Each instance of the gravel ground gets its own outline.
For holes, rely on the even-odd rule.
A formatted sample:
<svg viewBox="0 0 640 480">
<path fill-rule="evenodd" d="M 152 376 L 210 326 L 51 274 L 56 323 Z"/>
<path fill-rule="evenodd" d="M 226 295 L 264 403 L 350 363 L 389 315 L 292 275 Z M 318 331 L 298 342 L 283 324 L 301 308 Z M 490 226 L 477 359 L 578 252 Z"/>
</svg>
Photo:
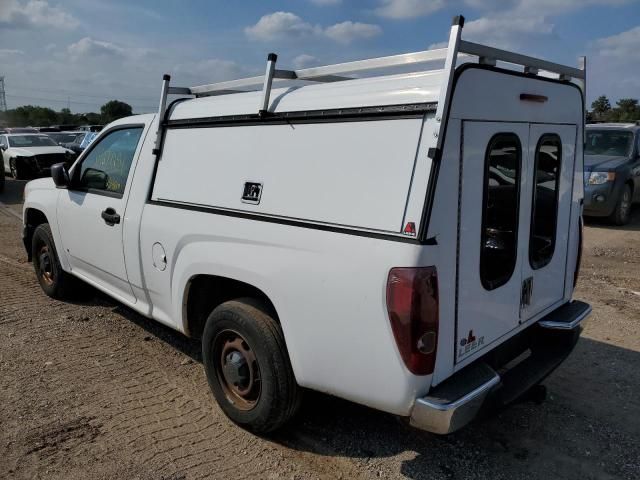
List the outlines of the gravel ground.
<svg viewBox="0 0 640 480">
<path fill-rule="evenodd" d="M 453 436 L 439 437 L 411 429 L 392 416 L 320 394 L 307 394 L 301 415 L 288 429 L 268 438 L 257 437 L 232 425 L 212 400 L 202 368 L 199 345 L 95 293 L 80 303 L 59 303 L 42 294 L 20 242 L 20 216 L 23 182 L 7 180 L 7 189 L 0 197 L 0 474 L 0 479 L 27 478 L 77 479 L 96 478 L 186 480 L 199 478 L 348 479 L 371 478 L 447 479 L 640 479 L 640 208 L 635 210 L 633 224 L 619 229 L 600 223 L 588 224 L 582 272 L 577 295 L 593 304 L 594 312 L 574 353 L 546 382 L 550 398 L 542 405 L 520 403 L 495 417 L 477 422 Z"/>
</svg>

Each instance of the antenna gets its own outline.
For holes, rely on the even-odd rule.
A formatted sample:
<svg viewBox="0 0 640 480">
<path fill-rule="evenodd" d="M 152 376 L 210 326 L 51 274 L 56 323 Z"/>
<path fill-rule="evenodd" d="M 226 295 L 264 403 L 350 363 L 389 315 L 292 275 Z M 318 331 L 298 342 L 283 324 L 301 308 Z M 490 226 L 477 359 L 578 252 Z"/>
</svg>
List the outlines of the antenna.
<svg viewBox="0 0 640 480">
<path fill-rule="evenodd" d="M 5 89 L 4 76 L 0 76 L 0 112 L 6 112 L 7 110 L 7 105 L 6 100 Z"/>
</svg>

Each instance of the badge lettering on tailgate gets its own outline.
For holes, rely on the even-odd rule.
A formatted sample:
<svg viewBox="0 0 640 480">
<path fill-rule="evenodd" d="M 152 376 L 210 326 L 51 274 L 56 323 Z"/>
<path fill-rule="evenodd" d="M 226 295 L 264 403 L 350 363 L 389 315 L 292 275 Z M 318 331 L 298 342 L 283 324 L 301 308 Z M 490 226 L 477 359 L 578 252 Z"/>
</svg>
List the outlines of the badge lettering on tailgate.
<svg viewBox="0 0 640 480">
<path fill-rule="evenodd" d="M 484 344 L 484 335 L 478 338 L 474 335 L 473 330 L 470 330 L 467 336 L 461 339 L 459 344 L 460 346 L 458 356 L 462 356 L 467 354 L 475 350 L 480 346 Z"/>
</svg>

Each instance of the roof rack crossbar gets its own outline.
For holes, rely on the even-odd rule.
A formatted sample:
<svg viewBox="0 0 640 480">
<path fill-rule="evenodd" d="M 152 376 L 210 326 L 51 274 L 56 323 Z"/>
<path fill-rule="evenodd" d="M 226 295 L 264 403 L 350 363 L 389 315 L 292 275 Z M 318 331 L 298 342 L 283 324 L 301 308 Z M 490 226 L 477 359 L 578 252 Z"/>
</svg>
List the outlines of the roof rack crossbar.
<svg viewBox="0 0 640 480">
<path fill-rule="evenodd" d="M 471 42 L 460 39 L 459 52 L 464 53 L 482 58 L 490 58 L 494 60 L 501 61 L 526 67 L 542 70 L 564 76 L 563 80 L 567 78 L 583 79 L 585 76 L 585 71 L 581 69 L 563 65 L 536 58 Z"/>
<path fill-rule="evenodd" d="M 423 63 L 445 59 L 448 50 L 445 48 L 370 59 L 318 67 L 294 70 L 285 70 L 275 69 L 273 79 L 324 82 L 334 82 L 354 79 L 346 74 Z M 190 93 L 197 96 L 220 95 L 222 91 L 241 89 L 258 90 L 260 86 L 264 86 L 265 76 L 252 77 L 197 86 L 190 88 Z"/>
</svg>

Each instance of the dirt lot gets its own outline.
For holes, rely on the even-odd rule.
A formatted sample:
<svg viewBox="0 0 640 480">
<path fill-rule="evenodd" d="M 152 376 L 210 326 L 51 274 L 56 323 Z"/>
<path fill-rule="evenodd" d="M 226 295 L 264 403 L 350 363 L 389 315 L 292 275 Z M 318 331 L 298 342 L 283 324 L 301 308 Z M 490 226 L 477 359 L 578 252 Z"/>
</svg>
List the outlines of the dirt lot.
<svg viewBox="0 0 640 480">
<path fill-rule="evenodd" d="M 635 209 L 633 225 L 617 229 L 604 224 L 587 225 L 584 261 L 577 297 L 589 300 L 595 311 L 572 357 L 546 381 L 551 396 L 542 406 L 522 402 L 494 418 L 475 423 L 459 433 L 441 438 L 408 428 L 388 415 L 319 394 L 308 395 L 298 422 L 276 436 L 262 439 L 243 431 L 228 422 L 211 398 L 200 361 L 199 344 L 145 319 L 97 293 L 82 303 L 66 304 L 51 300 L 41 292 L 21 245 L 19 213 L 24 182 L 7 181 L 7 190 L 0 197 L 0 442 L 0 478 L 117 479 L 275 478 L 296 479 L 320 478 L 501 479 L 579 479 L 640 478 L 640 208 Z"/>
</svg>

